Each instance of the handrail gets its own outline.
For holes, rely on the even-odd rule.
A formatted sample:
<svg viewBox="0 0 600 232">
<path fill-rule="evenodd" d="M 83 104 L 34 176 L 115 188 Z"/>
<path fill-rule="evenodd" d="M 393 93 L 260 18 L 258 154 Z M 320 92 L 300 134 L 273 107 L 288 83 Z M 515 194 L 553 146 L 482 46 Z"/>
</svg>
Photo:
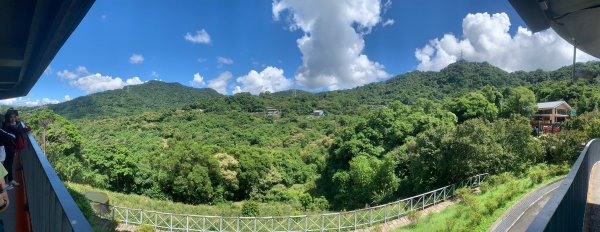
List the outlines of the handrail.
<svg viewBox="0 0 600 232">
<path fill-rule="evenodd" d="M 584 227 L 584 220 L 589 184 L 590 174 L 594 165 L 600 161 L 600 140 L 594 139 L 588 142 L 566 177 L 550 199 L 538 214 L 527 230 L 528 232 L 549 231 L 582 231 Z"/>
<path fill-rule="evenodd" d="M 427 207 L 444 201 L 452 197 L 457 189 L 464 187 L 477 187 L 489 174 L 483 173 L 469 178 L 463 181 L 421 194 L 386 204 L 345 212 L 338 212 L 310 215 L 280 216 L 240 217 L 233 217 L 168 213 L 141 209 L 134 209 L 106 204 L 108 211 L 100 217 L 123 223 L 127 225 L 136 225 L 147 224 L 158 229 L 171 230 L 202 231 L 206 232 L 215 231 L 302 231 L 320 231 L 358 229 L 371 226 L 400 218 L 415 210 L 421 210 Z"/>
<path fill-rule="evenodd" d="M 38 145 L 32 134 L 28 133 L 29 142 L 27 147 L 20 151 L 23 163 L 23 167 L 27 189 L 27 204 L 31 218 L 31 224 L 33 231 L 92 231 L 92 228 L 67 190 L 44 154 Z"/>
</svg>

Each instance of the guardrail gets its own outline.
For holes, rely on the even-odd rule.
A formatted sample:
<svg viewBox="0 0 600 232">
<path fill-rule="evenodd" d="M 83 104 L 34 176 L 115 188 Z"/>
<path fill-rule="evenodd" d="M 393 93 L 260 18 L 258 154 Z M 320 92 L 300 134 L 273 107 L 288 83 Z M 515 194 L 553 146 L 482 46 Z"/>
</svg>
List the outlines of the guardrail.
<svg viewBox="0 0 600 232">
<path fill-rule="evenodd" d="M 401 218 L 411 211 L 416 210 L 421 210 L 427 207 L 444 201 L 452 197 L 457 189 L 464 187 L 475 187 L 488 177 L 488 173 L 475 176 L 456 184 L 449 185 L 426 193 L 382 205 L 351 211 L 310 215 L 288 216 L 256 217 L 232 217 L 178 214 L 142 210 L 116 206 L 109 206 L 107 213 L 98 216 L 129 225 L 137 225 L 146 224 L 162 230 L 177 231 L 201 231 L 205 232 L 242 231 L 287 231 L 313 231 L 352 230 L 369 227 L 377 224 Z"/>
<path fill-rule="evenodd" d="M 26 186 L 26 203 L 29 212 L 31 227 L 32 231 L 93 231 L 89 223 L 86 219 L 61 181 L 44 154 L 31 134 L 28 134 L 29 142 L 27 147 L 20 151 L 23 168 L 24 178 L 24 186 Z"/>
<path fill-rule="evenodd" d="M 594 164 L 600 161 L 600 140 L 594 139 L 587 143 L 584 149 L 574 164 L 571 170 L 565 178 L 560 186 L 538 214 L 527 230 L 531 232 L 546 231 L 583 231 L 584 227 L 584 220 L 589 184 L 590 175 Z"/>
</svg>

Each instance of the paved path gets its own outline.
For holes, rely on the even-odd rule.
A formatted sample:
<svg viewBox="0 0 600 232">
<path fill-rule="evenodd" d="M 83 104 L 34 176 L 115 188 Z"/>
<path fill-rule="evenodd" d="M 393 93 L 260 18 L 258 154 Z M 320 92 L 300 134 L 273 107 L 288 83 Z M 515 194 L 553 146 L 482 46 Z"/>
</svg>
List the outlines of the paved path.
<svg viewBox="0 0 600 232">
<path fill-rule="evenodd" d="M 458 198 L 453 198 L 429 207 L 421 211 L 421 217 L 426 216 L 431 213 L 438 213 L 440 212 L 449 206 L 453 205 L 459 202 Z M 397 228 L 403 227 L 408 225 L 411 223 L 407 216 L 400 218 L 396 220 L 389 221 L 386 223 L 379 224 L 382 232 L 391 231 Z M 378 225 L 367 228 L 355 230 L 355 232 L 369 232 L 374 230 L 372 229 Z"/>
<path fill-rule="evenodd" d="M 587 222 L 585 231 L 600 231 L 600 164 L 596 164 L 592 170 L 591 174 L 590 179 L 587 203 L 586 208 L 586 220 Z"/>
<path fill-rule="evenodd" d="M 525 231 L 529 225 L 554 192 L 559 186 L 562 180 L 557 181 L 537 189 L 529 193 L 515 204 L 509 208 L 505 214 L 492 225 L 488 231 L 496 232 L 517 231 Z"/>
</svg>

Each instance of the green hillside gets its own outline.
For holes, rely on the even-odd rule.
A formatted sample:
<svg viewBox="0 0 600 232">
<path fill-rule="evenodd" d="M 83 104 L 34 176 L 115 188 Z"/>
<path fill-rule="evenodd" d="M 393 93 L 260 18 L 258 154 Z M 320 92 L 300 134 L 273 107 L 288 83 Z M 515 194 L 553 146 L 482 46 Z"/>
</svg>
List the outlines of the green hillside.
<svg viewBox="0 0 600 232">
<path fill-rule="evenodd" d="M 178 83 L 168 83 L 157 81 L 149 81 L 139 85 L 127 86 L 122 89 L 112 90 L 79 97 L 70 101 L 47 106 L 57 113 L 69 119 L 88 118 L 103 116 L 132 115 L 145 112 L 180 108 L 200 99 L 222 96 L 212 89 L 208 88 L 199 89 L 185 86 Z"/>
<path fill-rule="evenodd" d="M 256 96 L 247 93 L 192 100 L 176 109 L 152 105 L 154 99 L 165 104 L 170 87 L 179 85 L 156 82 L 130 87 L 130 92 L 152 86 L 160 89 L 136 94 L 149 102 L 130 107 L 136 110 L 110 102 L 129 102 L 116 98 L 120 94 L 127 95 L 128 89 L 92 95 L 103 111 L 93 111 L 97 117 L 77 115 L 78 109 L 51 112 L 52 107 L 35 110 L 24 120 L 29 122 L 38 141 L 46 140 L 46 154 L 63 180 L 128 194 L 133 194 L 191 204 L 217 204 L 242 201 L 272 202 L 307 211 L 348 210 L 387 202 L 459 181 L 467 177 L 484 172 L 495 174 L 509 172 L 520 175 L 537 163 L 558 164 L 572 161 L 579 152 L 581 143 L 592 137 L 597 137 L 600 126 L 598 76 L 600 64 L 596 62 L 578 64 L 578 70 L 586 70 L 587 76 L 572 84 L 568 67 L 549 72 L 543 71 L 507 73 L 486 63 L 457 62 L 438 72 L 411 72 L 387 80 L 347 90 L 313 93 L 266 93 Z M 567 99 L 582 115 L 569 121 L 560 134 L 534 137 L 528 120 L 536 110 L 536 101 Z M 279 108 L 283 114 L 269 118 L 263 111 L 268 107 Z M 311 116 L 314 109 L 323 109 L 328 113 L 322 117 Z"/>
</svg>

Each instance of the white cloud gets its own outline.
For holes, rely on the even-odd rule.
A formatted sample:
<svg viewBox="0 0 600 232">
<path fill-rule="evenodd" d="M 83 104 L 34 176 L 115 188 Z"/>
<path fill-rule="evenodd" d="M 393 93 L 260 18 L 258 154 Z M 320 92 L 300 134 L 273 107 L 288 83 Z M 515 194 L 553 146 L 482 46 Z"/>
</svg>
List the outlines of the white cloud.
<svg viewBox="0 0 600 232">
<path fill-rule="evenodd" d="M 211 41 L 210 35 L 204 30 L 206 29 L 202 29 L 198 31 L 197 31 L 195 35 L 192 35 L 192 34 L 188 32 L 184 37 L 186 40 L 192 42 L 192 43 L 209 44 Z"/>
<path fill-rule="evenodd" d="M 253 70 L 251 70 L 247 75 L 236 78 L 236 82 L 240 84 L 234 88 L 233 93 L 245 92 L 249 92 L 255 95 L 266 91 L 275 92 L 289 89 L 293 85 L 292 81 L 284 76 L 284 71 L 275 67 L 268 66 L 260 72 Z"/>
<path fill-rule="evenodd" d="M 69 95 L 65 95 L 63 98 L 64 101 L 68 101 L 72 100 L 71 96 Z"/>
<path fill-rule="evenodd" d="M 219 67 L 222 67 L 224 65 L 229 65 L 234 63 L 234 61 L 230 58 L 221 57 L 217 57 L 217 62 L 219 63 Z"/>
<path fill-rule="evenodd" d="M 129 62 L 132 64 L 139 64 L 143 63 L 144 59 L 143 55 L 139 54 L 135 54 L 135 53 L 129 58 Z"/>
<path fill-rule="evenodd" d="M 82 75 L 88 75 L 89 73 L 87 70 L 87 68 L 82 66 L 78 66 L 74 71 L 65 70 L 57 72 L 57 76 L 61 79 L 66 80 L 72 80 Z"/>
<path fill-rule="evenodd" d="M 354 87 L 375 81 L 388 76 L 381 64 L 370 60 L 363 52 L 365 45 L 363 36 L 369 33 L 372 28 L 381 22 L 381 0 L 360 0 L 356 1 L 350 0 L 323 1 L 318 0 L 275 0 L 272 5 L 273 18 L 277 21 L 285 10 L 289 11 L 290 30 L 301 29 L 305 35 L 297 40 L 298 46 L 303 55 L 303 64 L 299 69 L 295 77 L 300 84 L 312 89 L 319 89 L 327 86 L 329 90 Z"/>
<path fill-rule="evenodd" d="M 463 21 L 462 26 L 464 39 L 459 39 L 451 34 L 445 34 L 441 39 L 437 38 L 431 41 L 421 49 L 416 49 L 415 56 L 420 62 L 417 69 L 422 70 L 439 70 L 456 61 L 462 56 L 465 60 L 480 62 L 486 61 L 507 71 L 524 70 L 529 71 L 538 69 L 553 70 L 572 63 L 573 46 L 567 43 L 551 29 L 534 34 L 527 29 L 519 27 L 514 35 L 509 34 L 510 22 L 508 15 L 504 13 L 489 14 L 485 13 L 467 14 Z M 595 58 L 582 52 L 578 51 L 577 60 L 582 61 L 594 60 Z"/>
<path fill-rule="evenodd" d="M 193 80 L 191 81 L 191 85 L 195 87 L 201 87 L 205 85 L 204 79 L 199 73 L 195 73 L 193 76 Z"/>
<path fill-rule="evenodd" d="M 12 98 L 8 99 L 0 100 L 0 105 L 17 106 L 23 106 L 32 107 L 45 105 L 52 104 L 56 104 L 62 102 L 60 101 L 55 99 L 45 98 L 32 100 L 32 99 L 21 97 L 17 97 L 19 98 Z"/>
<path fill-rule="evenodd" d="M 119 77 L 115 77 L 99 74 L 101 73 L 90 74 L 85 66 L 80 66 L 73 71 L 66 70 L 60 71 L 56 74 L 59 78 L 67 81 L 72 86 L 80 89 L 88 93 L 93 93 L 103 91 L 123 88 L 124 86 L 131 85 L 141 84 L 144 82 L 138 77 L 134 77 L 124 80 Z"/>
<path fill-rule="evenodd" d="M 213 89 L 222 94 L 227 94 L 227 88 L 228 82 L 232 77 L 232 73 L 228 71 L 226 71 L 222 73 L 216 78 L 208 81 L 208 87 Z"/>
<path fill-rule="evenodd" d="M 388 19 L 381 25 L 384 27 L 393 25 L 395 22 L 393 19 Z"/>
<path fill-rule="evenodd" d="M 155 79 L 160 77 L 160 74 L 158 72 L 154 71 L 152 71 L 151 74 L 152 77 L 155 78 Z"/>
<path fill-rule="evenodd" d="M 80 89 L 88 93 L 92 93 L 123 88 L 125 86 L 130 85 L 143 84 L 139 77 L 135 77 L 128 79 L 124 81 L 119 77 L 106 76 L 99 73 L 94 74 L 79 78 L 75 80 L 70 83 L 71 85 Z"/>
</svg>

